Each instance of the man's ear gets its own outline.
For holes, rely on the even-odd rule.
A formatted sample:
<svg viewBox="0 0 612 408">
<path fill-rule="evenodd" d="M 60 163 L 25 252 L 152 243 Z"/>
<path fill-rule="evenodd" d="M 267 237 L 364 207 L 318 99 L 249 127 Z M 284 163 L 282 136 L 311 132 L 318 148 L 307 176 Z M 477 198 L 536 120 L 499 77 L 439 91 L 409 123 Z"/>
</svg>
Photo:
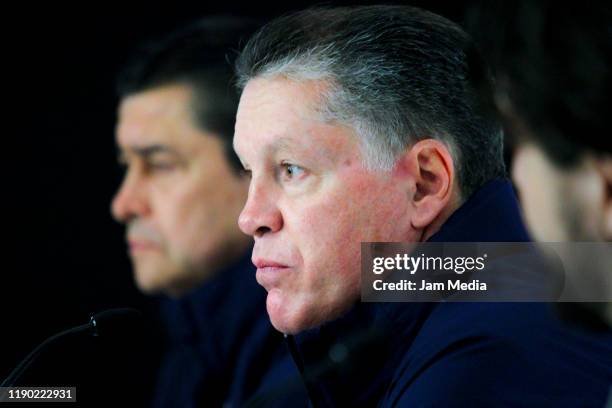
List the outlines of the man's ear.
<svg viewBox="0 0 612 408">
<path fill-rule="evenodd" d="M 425 139 L 414 144 L 404 155 L 401 159 L 401 165 L 412 181 L 410 190 L 413 213 L 411 217 L 412 226 L 416 229 L 424 229 L 433 223 L 441 214 L 445 216 L 445 211 L 450 205 L 454 191 L 453 187 L 455 176 L 452 158 L 446 145 L 435 139 Z"/>
<path fill-rule="evenodd" d="M 612 241 L 612 155 L 604 155 L 606 156 L 595 158 L 596 166 L 603 183 L 603 188 L 602 213 L 604 218 L 600 224 L 602 227 L 602 233 L 604 241 Z"/>
</svg>

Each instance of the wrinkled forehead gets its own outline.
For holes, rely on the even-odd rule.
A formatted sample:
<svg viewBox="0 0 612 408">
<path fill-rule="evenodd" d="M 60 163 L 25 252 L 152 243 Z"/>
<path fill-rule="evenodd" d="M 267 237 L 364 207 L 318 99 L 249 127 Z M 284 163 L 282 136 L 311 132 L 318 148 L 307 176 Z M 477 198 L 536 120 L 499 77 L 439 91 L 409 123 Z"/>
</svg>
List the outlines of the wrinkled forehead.
<svg viewBox="0 0 612 408">
<path fill-rule="evenodd" d="M 293 81 L 280 76 L 272 78 L 257 78 L 249 81 L 243 91 L 241 96 L 237 114 L 236 130 L 239 134 L 244 126 L 251 127 L 259 123 L 268 127 L 281 126 L 287 122 L 300 120 L 307 121 L 320 120 L 319 109 L 322 103 L 322 93 L 325 89 L 325 84 L 320 81 Z"/>
<path fill-rule="evenodd" d="M 242 94 L 236 120 L 234 139 L 234 147 L 239 155 L 245 155 L 255 148 L 263 148 L 277 150 L 299 147 L 320 154 L 328 153 L 331 149 L 337 153 L 344 149 L 352 149 L 357 139 L 353 131 L 347 126 L 326 121 L 321 114 L 321 106 L 324 101 L 324 95 L 327 85 L 324 81 L 294 81 L 284 78 L 277 77 L 273 79 L 258 78 L 248 82 Z"/>
</svg>

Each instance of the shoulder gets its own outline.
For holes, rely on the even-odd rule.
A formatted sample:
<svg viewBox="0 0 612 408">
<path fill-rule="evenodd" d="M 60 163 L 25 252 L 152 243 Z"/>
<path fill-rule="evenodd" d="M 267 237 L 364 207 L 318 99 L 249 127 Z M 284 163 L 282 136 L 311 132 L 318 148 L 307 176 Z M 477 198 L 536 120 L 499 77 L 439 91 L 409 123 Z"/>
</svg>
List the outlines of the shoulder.
<svg viewBox="0 0 612 408">
<path fill-rule="evenodd" d="M 598 404 L 606 391 L 612 378 L 612 364 L 606 369 L 601 367 L 601 349 L 603 342 L 590 336 L 571 336 L 552 320 L 548 305 L 511 303 L 452 303 L 440 305 L 425 323 L 396 370 L 385 400 L 385 406 L 526 406 L 583 406 L 591 398 L 594 405 Z M 612 351 L 612 344 L 608 344 L 607 349 Z"/>
</svg>

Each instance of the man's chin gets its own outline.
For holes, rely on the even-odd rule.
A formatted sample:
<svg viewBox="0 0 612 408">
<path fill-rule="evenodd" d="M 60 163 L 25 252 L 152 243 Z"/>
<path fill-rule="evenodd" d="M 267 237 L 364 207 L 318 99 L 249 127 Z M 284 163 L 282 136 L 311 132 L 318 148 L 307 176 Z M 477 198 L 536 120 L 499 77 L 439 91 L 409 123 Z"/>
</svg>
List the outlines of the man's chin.
<svg viewBox="0 0 612 408">
<path fill-rule="evenodd" d="M 266 300 L 266 307 L 271 323 L 276 330 L 285 334 L 295 334 L 301 331 L 298 323 L 297 324 L 289 311 L 290 307 L 281 290 L 276 288 L 272 288 L 268 292 Z"/>
<path fill-rule="evenodd" d="M 174 286 L 173 284 L 176 279 L 171 277 L 177 274 L 170 270 L 157 267 L 152 267 L 154 266 L 141 263 L 139 264 L 134 264 L 134 280 L 139 291 L 146 295 L 157 295 L 162 293 L 173 296 L 171 288 Z"/>
<path fill-rule="evenodd" d="M 140 292 L 146 295 L 156 295 L 164 291 L 164 285 L 156 279 L 151 277 L 146 274 L 139 272 L 135 272 L 135 283 L 137 287 Z"/>
<path fill-rule="evenodd" d="M 318 314 L 312 311 L 312 307 L 299 301 L 297 296 L 286 295 L 279 289 L 274 288 L 269 291 L 266 300 L 266 305 L 269 317 L 272 324 L 275 329 L 285 334 L 292 335 L 297 334 L 303 331 L 317 326 L 323 323 L 324 319 L 319 318 Z"/>
</svg>

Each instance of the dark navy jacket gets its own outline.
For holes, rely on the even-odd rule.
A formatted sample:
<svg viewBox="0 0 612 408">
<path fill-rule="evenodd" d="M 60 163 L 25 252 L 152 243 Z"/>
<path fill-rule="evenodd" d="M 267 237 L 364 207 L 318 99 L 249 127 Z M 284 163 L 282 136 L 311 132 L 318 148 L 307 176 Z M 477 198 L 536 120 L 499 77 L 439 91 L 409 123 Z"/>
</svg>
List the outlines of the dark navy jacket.
<svg viewBox="0 0 612 408">
<path fill-rule="evenodd" d="M 232 407 L 243 406 L 246 401 L 289 378 L 296 378 L 300 376 L 291 359 L 282 335 L 271 326 L 265 307 L 266 291 L 257 284 L 249 252 L 239 262 L 216 275 L 202 286 L 178 300 L 166 298 L 160 299 L 160 309 L 169 337 L 169 346 L 163 357 L 152 406 L 157 407 Z M 274 400 L 275 405 L 306 405 L 307 398 L 304 388 L 300 386 Z"/>
<path fill-rule="evenodd" d="M 375 406 L 438 407 L 603 407 L 612 386 L 612 335 L 610 331 L 588 332 L 559 321 L 551 305 L 544 303 L 521 303 L 442 302 L 438 303 L 358 303 L 345 317 L 287 339 L 288 343 L 308 389 L 312 405 L 316 407 Z M 484 186 L 456 211 L 430 240 L 437 242 L 515 242 L 528 240 L 511 184 L 504 180 L 495 180 Z"/>
</svg>

